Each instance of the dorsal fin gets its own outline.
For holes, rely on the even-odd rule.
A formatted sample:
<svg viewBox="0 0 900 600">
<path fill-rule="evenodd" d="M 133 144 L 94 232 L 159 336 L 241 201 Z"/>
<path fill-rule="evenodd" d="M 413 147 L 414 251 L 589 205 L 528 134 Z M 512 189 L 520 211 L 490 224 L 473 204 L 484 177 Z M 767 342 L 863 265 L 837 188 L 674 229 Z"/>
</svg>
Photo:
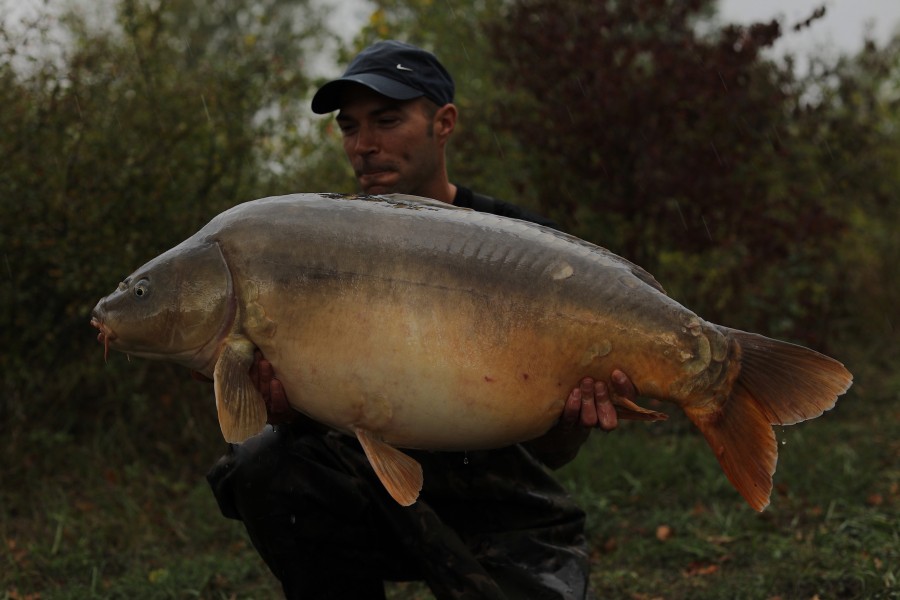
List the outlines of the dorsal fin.
<svg viewBox="0 0 900 600">
<path fill-rule="evenodd" d="M 388 200 L 389 202 L 413 206 L 423 206 L 451 210 L 464 210 L 471 211 L 471 209 L 454 205 L 449 203 L 425 197 L 406 194 L 392 193 L 394 194 L 384 194 L 372 197 L 379 199 Z"/>
</svg>

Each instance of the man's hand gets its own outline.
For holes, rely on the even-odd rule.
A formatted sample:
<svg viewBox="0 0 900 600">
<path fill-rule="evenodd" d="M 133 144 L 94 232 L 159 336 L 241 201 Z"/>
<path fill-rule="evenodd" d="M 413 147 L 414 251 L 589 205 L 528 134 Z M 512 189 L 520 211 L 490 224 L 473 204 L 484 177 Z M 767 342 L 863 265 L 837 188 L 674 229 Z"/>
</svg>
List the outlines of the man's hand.
<svg viewBox="0 0 900 600">
<path fill-rule="evenodd" d="M 610 431 L 616 428 L 618 421 L 615 409 L 611 401 L 608 388 L 603 381 L 595 381 L 589 377 L 585 377 L 580 383 L 579 387 L 573 389 L 566 402 L 558 427 L 565 429 L 571 429 L 578 425 L 587 428 L 599 428 L 605 431 Z M 622 371 L 617 369 L 612 372 L 611 377 L 613 393 L 633 401 L 636 399 L 636 391 L 631 381 Z"/>
<path fill-rule="evenodd" d="M 556 469 L 568 463 L 575 457 L 592 430 L 598 428 L 604 431 L 610 431 L 616 428 L 618 421 L 615 409 L 611 401 L 610 390 L 604 382 L 596 381 L 589 377 L 584 377 L 576 388 L 572 390 L 567 399 L 559 423 L 541 437 L 531 441 L 527 445 L 535 456 L 551 468 Z M 637 395 L 635 387 L 625 373 L 617 369 L 611 373 L 611 393 L 635 402 Z"/>
<path fill-rule="evenodd" d="M 283 385 L 276 377 L 271 364 L 262 355 L 260 351 L 256 350 L 254 356 L 254 362 L 250 367 L 249 375 L 255 386 L 261 393 L 266 404 L 268 418 L 267 422 L 274 425 L 292 421 L 300 414 L 289 405 Z"/>
</svg>

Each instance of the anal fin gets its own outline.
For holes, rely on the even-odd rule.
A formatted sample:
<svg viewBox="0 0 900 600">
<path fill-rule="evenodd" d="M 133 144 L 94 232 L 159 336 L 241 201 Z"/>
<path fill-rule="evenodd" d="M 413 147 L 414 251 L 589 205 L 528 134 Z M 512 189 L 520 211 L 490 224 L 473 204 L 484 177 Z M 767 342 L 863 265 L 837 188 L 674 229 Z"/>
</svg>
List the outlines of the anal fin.
<svg viewBox="0 0 900 600">
<path fill-rule="evenodd" d="M 421 465 L 414 459 L 392 446 L 373 437 L 370 432 L 361 428 L 355 428 L 356 435 L 361 444 L 366 455 L 376 474 L 390 495 L 400 504 L 404 506 L 412 505 L 417 499 L 423 484 L 423 474 Z"/>
<path fill-rule="evenodd" d="M 668 415 L 664 413 L 644 408 L 636 404 L 627 398 L 616 395 L 611 395 L 611 401 L 619 418 L 624 419 L 644 421 L 660 421 L 668 419 Z"/>
</svg>

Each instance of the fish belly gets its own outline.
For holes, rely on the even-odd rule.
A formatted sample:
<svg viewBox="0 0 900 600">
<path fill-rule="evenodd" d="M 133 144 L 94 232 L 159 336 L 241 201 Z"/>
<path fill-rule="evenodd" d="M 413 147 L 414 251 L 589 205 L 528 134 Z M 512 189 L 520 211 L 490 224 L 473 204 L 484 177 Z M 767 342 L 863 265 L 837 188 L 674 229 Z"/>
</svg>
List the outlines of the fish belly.
<svg viewBox="0 0 900 600">
<path fill-rule="evenodd" d="M 281 331 L 268 342 L 257 343 L 271 361 L 294 407 L 320 422 L 347 432 L 359 426 L 381 437 L 384 441 L 400 447 L 452 450 L 496 447 L 536 437 L 552 426 L 560 414 L 567 392 L 560 369 L 546 361 L 559 351 L 554 339 L 529 324 L 507 329 L 500 340 L 490 331 L 499 329 L 489 315 L 478 315 L 474 306 L 464 298 L 441 298 L 427 310 L 402 302 L 365 302 L 352 296 L 330 301 L 327 308 L 306 310 L 301 325 L 290 331 Z M 443 310 L 446 304 L 454 305 L 465 310 Z"/>
</svg>

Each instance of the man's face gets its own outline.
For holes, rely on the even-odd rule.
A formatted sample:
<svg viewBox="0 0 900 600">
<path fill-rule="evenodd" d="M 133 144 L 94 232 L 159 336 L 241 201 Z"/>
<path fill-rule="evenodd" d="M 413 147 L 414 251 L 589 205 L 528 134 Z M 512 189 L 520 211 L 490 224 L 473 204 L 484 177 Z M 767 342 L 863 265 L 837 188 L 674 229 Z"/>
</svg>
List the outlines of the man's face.
<svg viewBox="0 0 900 600">
<path fill-rule="evenodd" d="M 362 86 L 350 84 L 344 91 L 337 121 L 343 135 L 343 146 L 362 190 L 370 194 L 398 193 L 427 195 L 435 180 L 442 173 L 443 143 L 435 134 L 433 107 L 423 98 L 406 101 L 393 100 Z"/>
</svg>

